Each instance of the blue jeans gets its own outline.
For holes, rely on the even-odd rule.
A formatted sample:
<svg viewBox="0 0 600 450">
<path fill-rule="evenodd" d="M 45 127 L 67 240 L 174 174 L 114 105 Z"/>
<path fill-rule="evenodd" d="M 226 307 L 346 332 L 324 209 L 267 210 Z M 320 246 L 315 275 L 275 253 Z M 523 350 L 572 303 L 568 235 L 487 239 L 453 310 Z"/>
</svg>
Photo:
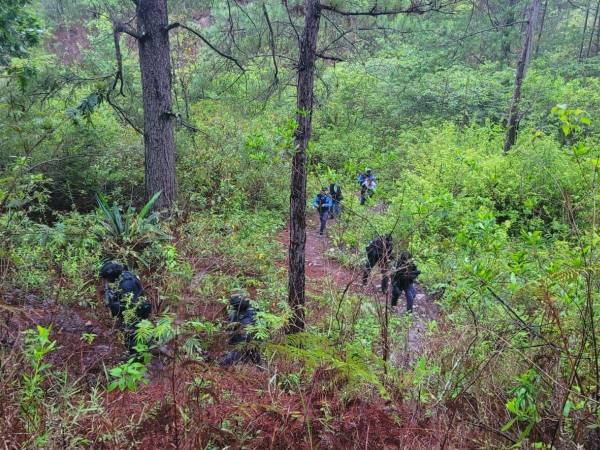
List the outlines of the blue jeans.
<svg viewBox="0 0 600 450">
<path fill-rule="evenodd" d="M 404 292 L 406 296 L 406 303 L 408 312 L 412 312 L 414 300 L 416 296 L 416 289 L 413 282 L 411 284 L 405 287 L 400 287 L 394 284 L 392 294 L 392 300 L 391 302 L 392 306 L 396 306 L 399 298 L 402 292 Z"/>
</svg>

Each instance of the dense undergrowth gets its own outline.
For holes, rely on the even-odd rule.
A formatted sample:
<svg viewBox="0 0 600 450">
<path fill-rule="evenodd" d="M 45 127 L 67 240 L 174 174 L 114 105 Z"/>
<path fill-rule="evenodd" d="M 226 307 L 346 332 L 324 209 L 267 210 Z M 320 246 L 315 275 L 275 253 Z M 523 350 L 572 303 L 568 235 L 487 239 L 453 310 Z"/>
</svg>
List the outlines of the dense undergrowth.
<svg viewBox="0 0 600 450">
<path fill-rule="evenodd" d="M 0 441 L 6 448 L 145 448 L 171 445 L 177 448 L 578 448 L 596 448 L 600 440 L 599 277 L 597 218 L 599 152 L 598 57 L 570 63 L 559 45 L 534 62 L 525 86 L 522 123 L 516 147 L 503 155 L 503 121 L 512 90 L 512 70 L 494 61 L 439 63 L 440 52 L 424 49 L 416 38 L 394 45 L 381 44 L 367 59 L 322 65 L 313 137 L 309 151 L 309 193 L 334 180 L 344 186 L 344 216 L 331 227 L 327 257 L 352 271 L 363 264 L 365 244 L 377 234 L 393 233 L 396 249 L 410 249 L 422 272 L 420 286 L 439 307 L 440 318 L 426 322 L 426 347 L 417 353 L 408 343 L 413 319 L 389 313 L 377 297 L 347 287 L 331 276 L 310 280 L 307 332 L 290 337 L 284 335 L 287 321 L 285 248 L 294 116 L 292 88 L 264 92 L 268 69 L 252 66 L 242 82 L 227 70 L 202 78 L 215 61 L 201 58 L 179 41 L 175 45 L 183 56 L 176 93 L 179 198 L 173 215 L 169 219 L 143 209 L 143 141 L 109 105 L 105 87 L 113 78 L 91 76 L 112 67 L 110 42 L 94 36 L 110 29 L 105 17 L 93 16 L 80 28 L 88 43 L 75 65 L 57 64 L 61 56 L 47 45 L 26 58 L 14 58 L 0 83 L 0 430 Z M 126 262 L 141 278 L 155 314 L 138 328 L 138 341 L 144 357 L 140 363 L 122 359 L 123 337 L 103 305 L 97 277 L 100 261 L 108 255 Z M 218 368 L 217 362 L 227 350 L 227 297 L 237 290 L 249 294 L 259 312 L 252 331 L 263 356 L 262 367 Z M 124 47 L 125 92 L 134 101 L 122 106 L 134 121 L 142 115 L 133 49 Z M 365 207 L 358 205 L 356 174 L 367 166 L 374 169 L 380 187 Z M 49 29 L 60 30 L 55 17 L 46 11 Z M 419 353 L 400 365 L 394 354 Z"/>
</svg>

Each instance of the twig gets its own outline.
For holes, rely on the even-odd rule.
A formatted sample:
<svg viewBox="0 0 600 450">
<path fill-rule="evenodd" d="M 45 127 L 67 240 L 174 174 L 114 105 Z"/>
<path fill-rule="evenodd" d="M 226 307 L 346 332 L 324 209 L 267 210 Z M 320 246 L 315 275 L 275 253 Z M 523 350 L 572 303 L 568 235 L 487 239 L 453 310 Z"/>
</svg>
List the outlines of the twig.
<svg viewBox="0 0 600 450">
<path fill-rule="evenodd" d="M 176 28 L 182 28 L 197 36 L 199 38 L 210 48 L 216 53 L 224 58 L 229 60 L 235 63 L 242 72 L 246 72 L 244 68 L 237 59 L 230 55 L 223 52 L 217 48 L 200 33 L 192 28 L 178 22 L 174 22 L 166 27 L 166 31 Z"/>
</svg>

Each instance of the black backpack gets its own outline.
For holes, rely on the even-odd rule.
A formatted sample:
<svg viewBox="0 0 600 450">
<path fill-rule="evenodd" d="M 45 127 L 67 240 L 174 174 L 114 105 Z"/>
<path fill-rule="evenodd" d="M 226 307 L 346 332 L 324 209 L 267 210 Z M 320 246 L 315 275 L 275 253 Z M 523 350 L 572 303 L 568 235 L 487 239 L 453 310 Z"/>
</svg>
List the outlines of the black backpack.
<svg viewBox="0 0 600 450">
<path fill-rule="evenodd" d="M 334 183 L 330 185 L 330 194 L 333 200 L 340 202 L 343 198 L 342 191 L 340 186 Z"/>
</svg>

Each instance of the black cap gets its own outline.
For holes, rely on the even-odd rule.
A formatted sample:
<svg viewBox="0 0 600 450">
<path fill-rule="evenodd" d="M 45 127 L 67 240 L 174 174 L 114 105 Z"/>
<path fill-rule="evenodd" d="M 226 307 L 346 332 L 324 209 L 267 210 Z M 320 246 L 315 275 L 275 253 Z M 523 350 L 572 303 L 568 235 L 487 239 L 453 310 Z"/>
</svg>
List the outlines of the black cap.
<svg viewBox="0 0 600 450">
<path fill-rule="evenodd" d="M 124 270 L 124 266 L 120 264 L 113 261 L 106 261 L 102 266 L 100 270 L 99 275 L 101 278 L 106 279 L 111 282 L 113 282 L 117 280 Z"/>
<path fill-rule="evenodd" d="M 240 310 L 244 310 L 248 308 L 250 301 L 240 294 L 235 294 L 230 297 L 230 305 L 235 309 Z"/>
</svg>

